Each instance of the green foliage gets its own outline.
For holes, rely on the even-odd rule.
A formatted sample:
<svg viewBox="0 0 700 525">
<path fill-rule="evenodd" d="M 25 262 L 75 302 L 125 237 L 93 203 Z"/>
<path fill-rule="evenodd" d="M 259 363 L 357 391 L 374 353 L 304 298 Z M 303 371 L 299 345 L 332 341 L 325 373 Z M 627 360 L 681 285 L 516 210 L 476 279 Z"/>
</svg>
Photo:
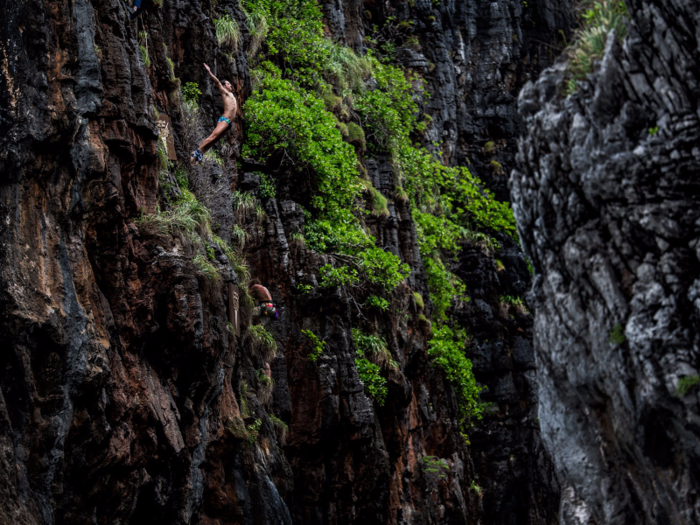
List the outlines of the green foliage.
<svg viewBox="0 0 700 525">
<path fill-rule="evenodd" d="M 258 369 L 256 372 L 256 377 L 258 381 L 261 385 L 269 387 L 270 386 L 274 386 L 274 379 L 270 377 L 268 377 L 264 369 Z"/>
<path fill-rule="evenodd" d="M 327 344 L 325 341 L 321 341 L 311 330 L 302 330 L 302 334 L 306 336 L 310 340 L 312 345 L 312 349 L 308 356 L 308 358 L 311 362 L 316 363 L 319 358 L 322 354 Z"/>
<path fill-rule="evenodd" d="M 337 268 L 333 268 L 330 264 L 326 264 L 319 269 L 320 277 L 321 275 L 320 288 L 333 288 L 341 286 L 351 286 L 355 284 L 359 281 L 357 270 L 349 268 L 346 266 L 341 266 Z"/>
<path fill-rule="evenodd" d="M 257 204 L 257 200 L 253 194 L 242 192 L 236 190 L 231 193 L 232 197 L 232 207 L 236 221 L 240 223 L 245 222 L 248 218 L 252 217 L 253 212 L 255 212 Z"/>
<path fill-rule="evenodd" d="M 364 357 L 362 353 L 358 350 L 355 362 L 358 374 L 364 385 L 364 389 L 367 396 L 374 400 L 379 406 L 383 406 L 385 402 L 388 391 L 387 382 L 385 378 L 380 375 L 380 367 L 372 363 Z"/>
<path fill-rule="evenodd" d="M 313 290 L 313 286 L 309 284 L 301 284 L 297 285 L 296 290 L 302 294 L 306 294 Z"/>
<path fill-rule="evenodd" d="M 359 328 L 353 328 L 352 331 L 354 341 L 358 351 L 362 353 L 363 356 L 367 355 L 372 356 L 382 356 L 388 360 L 392 359 L 386 341 L 382 336 L 364 333 Z"/>
<path fill-rule="evenodd" d="M 520 313 L 525 315 L 529 313 L 529 311 L 523 300 L 519 297 L 515 297 L 508 295 L 500 295 L 500 302 L 503 304 L 512 306 L 516 308 Z M 497 264 L 501 261 L 496 260 Z M 501 264 L 502 267 L 502 261 Z"/>
<path fill-rule="evenodd" d="M 311 201 L 315 211 L 336 221 L 353 222 L 352 210 L 355 198 L 360 190 L 360 185 L 357 180 L 357 160 L 353 147 L 344 142 L 335 124 L 335 118 L 325 110 L 324 102 L 313 93 L 306 91 L 291 81 L 280 78 L 280 71 L 268 64 L 269 74 L 265 75 L 262 84 L 263 92 L 258 92 L 248 99 L 245 106 L 249 127 L 248 137 L 243 154 L 264 160 L 276 153 L 284 152 L 294 159 L 299 170 L 308 169 L 315 173 L 318 193 Z"/>
<path fill-rule="evenodd" d="M 379 217 L 388 217 L 390 214 L 388 208 L 388 201 L 377 189 L 370 185 L 369 191 L 371 198 L 371 202 L 372 214 Z"/>
<path fill-rule="evenodd" d="M 610 334 L 609 338 L 609 342 L 615 345 L 619 345 L 625 342 L 626 338 L 624 332 L 624 327 L 620 323 L 616 323 L 616 324 Z"/>
<path fill-rule="evenodd" d="M 700 383 L 700 376 L 697 375 L 693 376 L 685 376 L 679 380 L 675 394 L 678 397 L 685 397 L 690 391 L 694 387 Z"/>
<path fill-rule="evenodd" d="M 274 336 L 261 325 L 253 325 L 248 327 L 247 336 L 249 339 L 252 347 L 255 351 L 259 351 L 265 361 L 270 361 L 276 357 L 278 347 Z"/>
<path fill-rule="evenodd" d="M 288 426 L 285 422 L 274 415 L 270 414 L 269 417 L 274 426 L 286 430 L 288 430 Z"/>
<path fill-rule="evenodd" d="M 414 291 L 413 294 L 415 303 L 418 310 L 424 310 L 425 306 L 423 297 L 422 296 L 419 292 Z"/>
<path fill-rule="evenodd" d="M 268 174 L 260 173 L 260 187 L 259 189 L 260 197 L 265 198 L 275 198 L 276 194 L 276 188 L 273 180 Z"/>
<path fill-rule="evenodd" d="M 654 136 L 658 133 L 659 129 L 658 125 L 653 127 L 648 128 L 648 132 L 650 136 Z"/>
<path fill-rule="evenodd" d="M 221 156 L 215 150 L 211 149 L 205 153 L 204 158 L 206 161 L 213 162 L 221 168 L 225 167 L 224 166 L 224 161 Z"/>
<path fill-rule="evenodd" d="M 570 95 L 576 90 L 578 81 L 585 79 L 592 70 L 595 62 L 602 59 L 604 52 L 608 33 L 615 28 L 617 37 L 621 39 L 625 38 L 628 32 L 626 23 L 627 11 L 625 3 L 620 0 L 597 0 L 587 2 L 582 18 L 582 28 L 577 32 L 576 39 L 568 51 L 569 59 L 569 71 L 571 75 L 565 91 L 565 95 Z"/>
<path fill-rule="evenodd" d="M 437 457 L 438 456 L 425 456 L 420 459 L 422 469 L 424 473 L 437 478 L 442 479 L 446 478 L 449 470 L 449 466 L 445 460 Z"/>
<path fill-rule="evenodd" d="M 495 152 L 496 148 L 495 142 L 491 141 L 489 141 L 484 144 L 483 148 L 483 152 L 488 155 L 492 154 Z"/>
<path fill-rule="evenodd" d="M 235 51 L 237 51 L 240 39 L 240 29 L 238 23 L 234 18 L 227 14 L 225 14 L 218 19 L 214 19 L 215 31 L 217 40 L 220 46 L 230 46 Z"/>
<path fill-rule="evenodd" d="M 196 236 L 205 238 L 210 236 L 210 213 L 208 209 L 197 201 L 196 197 L 187 189 L 181 188 L 181 197 L 172 205 L 168 211 L 143 216 L 136 222 L 139 226 L 162 234 L 173 233 L 177 231 L 191 238 Z"/>
<path fill-rule="evenodd" d="M 268 19 L 264 10 L 259 7 L 253 2 L 247 2 L 248 9 L 245 10 L 247 17 L 247 24 L 250 38 L 248 54 L 251 59 L 255 58 L 269 32 L 269 28 Z"/>
<path fill-rule="evenodd" d="M 455 389 L 457 396 L 460 412 L 460 427 L 465 431 L 473 421 L 481 419 L 483 410 L 479 403 L 479 392 L 483 389 L 476 384 L 472 369 L 472 362 L 466 358 L 464 353 L 467 336 L 465 331 L 461 329 L 454 330 L 445 324 L 433 330 L 433 335 L 429 343 L 428 352 L 433 366 L 437 366 L 444 371 L 447 378 Z"/>
<path fill-rule="evenodd" d="M 382 311 L 388 310 L 389 306 L 389 302 L 387 299 L 374 295 L 370 295 L 364 303 L 366 306 L 376 308 Z"/>
<path fill-rule="evenodd" d="M 352 144 L 357 146 L 364 150 L 366 146 L 366 140 L 364 130 L 358 125 L 352 122 L 347 124 L 348 132 L 348 141 Z"/>
<path fill-rule="evenodd" d="M 260 432 L 262 425 L 262 419 L 257 418 L 252 424 L 247 425 L 246 429 L 250 437 L 248 438 L 247 443 L 250 447 L 256 442 Z"/>
<path fill-rule="evenodd" d="M 139 45 L 143 62 L 145 67 L 148 68 L 151 66 L 151 62 L 147 47 L 143 45 Z"/>
<path fill-rule="evenodd" d="M 491 160 L 490 163 L 490 169 L 492 174 L 494 175 L 498 175 L 499 176 L 504 175 L 505 172 L 502 166 L 499 162 L 495 160 Z"/>
<path fill-rule="evenodd" d="M 197 104 L 202 93 L 197 83 L 193 82 L 188 82 L 183 85 L 181 89 L 182 95 L 184 102 Z"/>
<path fill-rule="evenodd" d="M 202 273 L 208 280 L 216 281 L 220 279 L 220 275 L 216 267 L 211 264 L 207 258 L 207 257 L 201 254 L 199 254 L 194 257 L 192 261 L 194 264 Z"/>
<path fill-rule="evenodd" d="M 480 493 L 482 489 L 476 482 L 475 480 L 472 480 L 469 488 L 477 493 Z"/>
</svg>

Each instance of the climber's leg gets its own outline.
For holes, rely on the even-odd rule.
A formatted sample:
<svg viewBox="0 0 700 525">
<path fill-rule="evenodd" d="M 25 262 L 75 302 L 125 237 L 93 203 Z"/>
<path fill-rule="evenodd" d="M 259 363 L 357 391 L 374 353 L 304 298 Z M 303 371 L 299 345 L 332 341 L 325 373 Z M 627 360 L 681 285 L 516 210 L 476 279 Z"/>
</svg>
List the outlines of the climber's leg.
<svg viewBox="0 0 700 525">
<path fill-rule="evenodd" d="M 229 126 L 228 122 L 220 120 L 214 130 L 209 137 L 208 137 L 199 145 L 199 149 L 204 153 L 211 148 L 214 143 L 226 132 Z"/>
</svg>

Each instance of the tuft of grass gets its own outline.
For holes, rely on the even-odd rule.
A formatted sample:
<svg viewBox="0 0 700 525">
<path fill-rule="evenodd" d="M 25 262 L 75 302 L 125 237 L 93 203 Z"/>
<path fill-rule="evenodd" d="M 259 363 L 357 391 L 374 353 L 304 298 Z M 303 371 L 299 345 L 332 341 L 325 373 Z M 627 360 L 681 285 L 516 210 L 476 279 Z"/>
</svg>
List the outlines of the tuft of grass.
<svg viewBox="0 0 700 525">
<path fill-rule="evenodd" d="M 248 54 L 250 58 L 254 58 L 257 54 L 266 38 L 270 29 L 269 26 L 268 20 L 263 11 L 258 9 L 256 9 L 249 12 L 244 10 L 247 18 L 247 25 L 250 36 Z"/>
<path fill-rule="evenodd" d="M 148 68 L 151 66 L 151 62 L 147 48 L 143 45 L 139 45 L 142 57 L 143 62 L 145 67 Z"/>
<path fill-rule="evenodd" d="M 269 332 L 261 325 L 253 325 L 248 328 L 246 336 L 249 341 L 253 351 L 260 353 L 263 360 L 268 362 L 276 357 L 278 348 L 277 343 L 273 335 Z"/>
<path fill-rule="evenodd" d="M 211 149 L 206 152 L 204 156 L 205 160 L 212 162 L 216 164 L 221 168 L 225 167 L 224 166 L 224 161 L 220 155 L 219 155 L 215 150 Z"/>
<path fill-rule="evenodd" d="M 234 18 L 227 14 L 225 14 L 220 18 L 214 19 L 215 31 L 217 40 L 220 46 L 230 46 L 235 51 L 239 50 L 238 49 L 240 38 L 240 28 L 238 23 Z"/>
<path fill-rule="evenodd" d="M 690 391 L 693 388 L 700 383 L 700 376 L 696 375 L 694 376 L 685 376 L 679 380 L 675 393 L 675 396 L 680 397 L 685 397 Z"/>
<path fill-rule="evenodd" d="M 358 125 L 352 122 L 347 124 L 348 130 L 348 141 L 352 144 L 358 147 L 363 151 L 366 147 L 366 140 L 364 130 Z"/>
<path fill-rule="evenodd" d="M 232 243 L 240 249 L 243 249 L 248 240 L 248 232 L 239 225 L 237 223 L 233 228 L 231 235 Z"/>
<path fill-rule="evenodd" d="M 218 271 L 215 266 L 211 264 L 205 255 L 199 254 L 194 257 L 192 261 L 194 264 L 201 272 L 206 278 L 212 281 L 218 281 L 221 277 Z"/>
<path fill-rule="evenodd" d="M 320 45 L 326 46 L 329 51 L 329 57 L 324 67 L 326 75 L 330 77 L 330 80 L 339 85 L 342 90 L 351 89 L 355 90 L 363 88 L 364 80 L 371 76 L 373 69 L 371 61 L 365 57 L 359 56 L 349 47 L 336 43 L 325 40 Z"/>
<path fill-rule="evenodd" d="M 232 192 L 232 202 L 233 210 L 236 221 L 240 223 L 245 222 L 248 218 L 252 217 L 253 212 L 256 212 L 258 202 L 254 195 L 250 193 L 244 193 L 237 190 Z"/>
<path fill-rule="evenodd" d="M 575 41 L 569 49 L 569 71 L 571 75 L 566 86 L 565 95 L 569 96 L 576 91 L 579 81 L 585 79 L 593 70 L 595 62 L 601 60 L 604 54 L 608 34 L 614 29 L 619 39 L 625 38 L 628 33 L 626 22 L 628 13 L 624 1 L 618 0 L 598 0 L 586 3 L 582 16 L 583 26 L 577 33 Z"/>
<path fill-rule="evenodd" d="M 375 363 L 383 367 L 392 366 L 398 366 L 393 359 L 390 352 L 386 341 L 383 337 L 376 335 L 364 333 L 359 328 L 352 328 L 353 339 L 358 350 L 358 354 L 362 354 L 362 357 L 366 357 Z"/>
<path fill-rule="evenodd" d="M 490 161 L 490 169 L 492 174 L 498 176 L 502 176 L 505 172 L 502 166 L 498 161 L 494 160 Z"/>
<path fill-rule="evenodd" d="M 258 398 L 262 404 L 266 404 L 270 401 L 274 388 L 275 383 L 273 378 L 267 376 L 264 369 L 257 369 L 256 375 L 258 382 Z"/>
<path fill-rule="evenodd" d="M 274 415 L 270 414 L 269 417 L 272 423 L 278 438 L 278 440 L 283 447 L 285 445 L 288 432 L 288 426 L 285 422 Z"/>
<path fill-rule="evenodd" d="M 138 227 L 157 233 L 164 234 L 179 232 L 190 238 L 197 236 L 201 238 L 209 237 L 211 233 L 210 220 L 210 212 L 205 206 L 198 202 L 195 196 L 187 189 L 181 187 L 181 198 L 167 211 L 143 216 L 137 220 Z"/>
<path fill-rule="evenodd" d="M 424 299 L 420 293 L 414 291 L 413 293 L 414 299 L 416 306 L 419 311 L 423 311 L 425 307 Z"/>
<path fill-rule="evenodd" d="M 390 214 L 388 210 L 388 200 L 372 185 L 371 181 L 362 180 L 361 183 L 365 190 L 370 196 L 370 202 L 372 214 L 378 217 L 388 217 Z"/>
</svg>

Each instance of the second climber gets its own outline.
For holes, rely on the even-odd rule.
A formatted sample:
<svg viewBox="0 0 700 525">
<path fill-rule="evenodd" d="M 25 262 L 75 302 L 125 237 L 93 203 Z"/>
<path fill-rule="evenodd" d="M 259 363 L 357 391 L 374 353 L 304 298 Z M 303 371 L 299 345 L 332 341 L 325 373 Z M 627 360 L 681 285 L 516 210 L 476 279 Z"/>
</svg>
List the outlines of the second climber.
<svg viewBox="0 0 700 525">
<path fill-rule="evenodd" d="M 259 304 L 259 306 L 255 308 L 253 313 L 254 317 L 263 316 L 273 319 L 279 319 L 279 313 L 272 302 L 272 299 L 270 293 L 267 288 L 259 284 L 252 284 L 249 289 L 250 294 Z"/>
<path fill-rule="evenodd" d="M 202 141 L 198 148 L 192 153 L 190 161 L 196 165 L 203 160 L 204 155 L 209 148 L 225 133 L 232 124 L 231 123 L 235 116 L 237 109 L 237 101 L 232 91 L 232 84 L 228 81 L 221 82 L 212 74 L 208 65 L 204 64 L 205 68 L 214 82 L 222 97 L 223 107 L 223 113 L 211 135 Z"/>
</svg>

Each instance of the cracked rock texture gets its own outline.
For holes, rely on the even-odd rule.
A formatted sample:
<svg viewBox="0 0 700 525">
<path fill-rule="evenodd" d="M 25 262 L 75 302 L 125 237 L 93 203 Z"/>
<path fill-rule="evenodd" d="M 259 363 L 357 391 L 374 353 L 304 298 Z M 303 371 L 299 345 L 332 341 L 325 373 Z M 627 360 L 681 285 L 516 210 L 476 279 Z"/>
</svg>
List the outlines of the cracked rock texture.
<svg viewBox="0 0 700 525">
<path fill-rule="evenodd" d="M 0 477 L 0 523 L 22 524 L 339 524 L 362 523 L 431 524 L 547 524 L 556 522 L 560 491 L 539 436 L 530 314 L 501 304 L 500 295 L 523 295 L 530 282 L 526 264 L 515 243 L 504 237 L 497 255 L 466 243 L 454 270 L 467 282 L 473 300 L 456 313 L 473 336 L 468 347 L 478 380 L 490 387 L 482 399 L 492 404 L 467 445 L 458 430 L 455 393 L 426 357 L 429 328 L 420 321 L 412 290 L 428 297 L 409 204 L 393 201 L 393 178 L 386 158 L 366 163 L 372 182 L 389 200 L 389 218 L 367 218 L 367 226 L 386 249 L 400 255 L 414 272 L 394 293 L 392 311 L 369 319 L 385 336 L 398 369 L 388 370 L 389 395 L 383 408 L 368 400 L 355 368 L 351 328 L 357 321 L 352 298 L 337 290 L 298 294 L 297 284 L 316 284 L 317 269 L 328 261 L 292 240 L 304 222 L 296 201 L 306 189 L 290 171 L 235 160 L 242 137 L 242 114 L 218 151 L 223 161 L 186 169 L 192 192 L 211 210 L 213 230 L 224 240 L 234 239 L 234 226 L 248 229 L 247 252 L 253 275 L 268 286 L 283 318 L 269 327 L 280 347 L 271 364 L 274 389 L 267 392 L 258 377 L 266 359 L 245 331 L 236 340 L 228 327 L 229 286 L 237 282 L 229 260 L 216 246 L 210 246 L 221 279 L 211 283 L 192 261 L 193 247 L 185 237 L 150 228 L 143 218 L 178 194 L 172 174 L 159 173 L 157 113 L 170 116 L 177 158 L 183 160 L 219 117 L 218 96 L 200 65 L 205 60 L 219 77 L 230 79 L 241 103 L 250 92 L 244 14 L 235 0 L 218 0 L 217 9 L 238 18 L 244 38 L 241 51 L 230 55 L 217 47 L 209 1 L 168 0 L 148 8 L 138 23 L 130 20 L 122 0 L 25 1 L 0 5 Z M 335 1 L 323 2 L 329 32 L 358 48 L 373 25 L 393 15 L 410 20 L 422 48 L 401 46 L 396 58 L 425 76 L 433 97 L 422 105 L 433 121 L 424 140 L 442 140 L 446 159 L 456 164 L 472 159 L 472 170 L 506 198 L 505 176 L 490 161 L 508 170 L 513 163 L 513 139 L 523 126 L 514 108 L 517 89 L 553 59 L 555 47 L 572 22 L 567 1 L 546 0 L 529 7 L 518 0 L 417 2 Z M 237 216 L 230 205 L 233 189 L 258 194 L 260 170 L 276 178 L 277 199 L 260 198 L 266 218 Z M 203 93 L 196 117 L 181 107 L 177 81 L 198 83 Z M 317 364 L 311 363 L 302 329 L 310 329 L 329 344 Z M 422 457 L 442 458 L 450 468 L 444 478 L 426 472 Z M 146 32 L 150 67 L 143 62 L 137 32 Z M 249 305 L 241 305 L 244 325 L 249 321 Z"/>
<path fill-rule="evenodd" d="M 630 35 L 623 45 L 609 35 L 604 58 L 571 98 L 561 97 L 566 64 L 558 64 L 522 90 L 519 105 L 529 131 L 520 144 L 521 168 L 514 171 L 511 180 L 514 204 L 523 246 L 536 271 L 532 296 L 536 307 L 535 346 L 539 377 L 539 415 L 545 443 L 553 457 L 562 486 L 561 522 L 569 524 L 687 524 L 700 522 L 700 417 L 697 381 L 700 364 L 700 128 L 699 98 L 700 94 L 700 2 L 684 0 L 657 2 L 629 0 Z"/>
</svg>

